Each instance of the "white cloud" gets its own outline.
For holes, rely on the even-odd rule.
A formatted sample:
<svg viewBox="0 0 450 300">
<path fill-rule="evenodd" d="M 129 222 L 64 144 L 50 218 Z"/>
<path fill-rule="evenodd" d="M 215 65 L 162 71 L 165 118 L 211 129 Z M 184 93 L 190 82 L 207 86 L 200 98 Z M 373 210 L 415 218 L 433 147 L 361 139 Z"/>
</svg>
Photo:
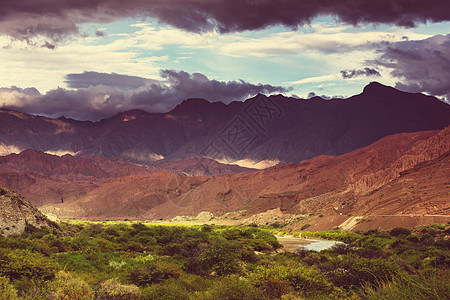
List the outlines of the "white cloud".
<svg viewBox="0 0 450 300">
<path fill-rule="evenodd" d="M 317 83 L 335 80 L 342 78 L 340 74 L 329 74 L 331 75 L 326 75 L 314 77 L 310 77 L 295 81 L 289 82 L 286 83 L 288 84 L 295 85 L 299 84 L 312 83 Z"/>
<path fill-rule="evenodd" d="M 427 35 L 414 33 L 409 31 L 387 32 L 372 31 L 360 32 L 342 32 L 347 28 L 341 27 L 331 29 L 324 27 L 311 27 L 317 31 L 307 33 L 299 31 L 293 32 L 283 32 L 275 33 L 263 38 L 238 38 L 229 42 L 221 47 L 221 54 L 240 57 L 245 56 L 252 56 L 263 57 L 293 55 L 302 55 L 306 52 L 337 53 L 346 53 L 354 51 L 368 50 L 372 50 L 381 42 L 392 42 L 401 41 L 405 35 L 412 39 L 423 38 L 429 37 Z"/>
</svg>

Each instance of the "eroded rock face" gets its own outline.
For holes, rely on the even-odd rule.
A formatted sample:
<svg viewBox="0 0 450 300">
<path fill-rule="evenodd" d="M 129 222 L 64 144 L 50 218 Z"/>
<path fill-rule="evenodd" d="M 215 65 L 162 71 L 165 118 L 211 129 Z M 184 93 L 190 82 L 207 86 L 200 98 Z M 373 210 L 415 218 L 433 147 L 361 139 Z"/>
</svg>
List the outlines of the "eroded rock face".
<svg viewBox="0 0 450 300">
<path fill-rule="evenodd" d="M 24 232 L 27 224 L 37 227 L 49 227 L 55 225 L 49 220 L 36 208 L 21 196 L 13 191 L 0 187 L 0 234 L 5 236 L 15 234 L 20 234 Z"/>
</svg>

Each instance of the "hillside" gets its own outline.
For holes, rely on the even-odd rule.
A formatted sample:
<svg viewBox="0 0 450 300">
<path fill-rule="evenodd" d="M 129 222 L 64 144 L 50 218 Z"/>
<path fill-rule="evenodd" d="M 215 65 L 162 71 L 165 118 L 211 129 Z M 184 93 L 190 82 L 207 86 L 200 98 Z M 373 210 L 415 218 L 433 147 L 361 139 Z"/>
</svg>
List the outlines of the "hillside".
<svg viewBox="0 0 450 300">
<path fill-rule="evenodd" d="M 34 204 L 39 206 L 75 200 L 100 186 L 108 179 L 134 175 L 150 174 L 164 170 L 184 176 L 211 176 L 221 174 L 231 174 L 252 172 L 256 170 L 227 164 L 222 164 L 214 160 L 202 157 L 197 157 L 176 161 L 161 160 L 150 164 L 138 164 L 129 162 L 122 158 L 110 158 L 86 156 L 73 156 L 68 154 L 61 156 L 53 155 L 38 151 L 29 149 L 17 154 L 12 154 L 5 156 L 0 156 L 0 184 L 8 188 L 18 191 Z"/>
<path fill-rule="evenodd" d="M 222 175 L 204 177 L 189 177 L 176 175 L 168 172 L 159 172 L 148 175 L 137 175 L 112 179 L 108 181 L 72 202 L 45 207 L 44 210 L 65 217 L 84 217 L 92 219 L 121 218 L 131 217 L 148 219 L 169 218 L 179 215 L 196 215 L 202 211 L 208 211 L 218 215 L 234 211 L 240 211 L 246 216 L 277 208 L 286 213 L 320 213 L 332 216 L 352 214 L 376 215 L 395 214 L 448 214 L 450 202 L 448 180 L 450 176 L 449 152 L 450 148 L 450 126 L 442 130 L 411 133 L 404 133 L 386 137 L 371 145 L 340 156 L 320 156 L 300 164 L 287 164 L 248 174 Z"/>
<path fill-rule="evenodd" d="M 0 235 L 10 235 L 23 233 L 27 224 L 37 227 L 51 227 L 56 226 L 50 221 L 43 214 L 20 195 L 7 189 L 0 187 Z"/>
</svg>

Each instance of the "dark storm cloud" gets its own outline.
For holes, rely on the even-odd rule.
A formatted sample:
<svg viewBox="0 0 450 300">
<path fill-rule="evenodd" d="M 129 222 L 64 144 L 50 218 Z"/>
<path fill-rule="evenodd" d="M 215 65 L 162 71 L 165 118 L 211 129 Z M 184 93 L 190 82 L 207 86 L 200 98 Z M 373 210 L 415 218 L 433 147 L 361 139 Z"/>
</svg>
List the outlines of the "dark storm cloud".
<svg viewBox="0 0 450 300">
<path fill-rule="evenodd" d="M 392 24 L 409 27 L 429 21 L 436 22 L 450 20 L 450 7 L 447 0 L 431 0 L 427 1 L 417 0 L 326 0 L 322 1 L 300 0 L 296 1 L 280 0 L 132 0 L 125 1 L 118 0 L 14 0 L 2 5 L 0 12 L 0 33 L 8 35 L 16 39 L 30 41 L 36 36 L 43 36 L 54 42 L 58 42 L 68 36 L 79 33 L 78 25 L 84 23 L 107 23 L 128 17 L 144 18 L 148 17 L 157 19 L 161 23 L 168 24 L 188 31 L 199 32 L 214 30 L 218 30 L 222 33 L 249 30 L 255 30 L 274 25 L 282 25 L 293 28 L 307 24 L 315 17 L 325 15 L 335 16 L 340 21 L 354 25 L 363 23 Z"/>
<path fill-rule="evenodd" d="M 310 99 L 315 97 L 319 97 L 325 100 L 338 99 L 342 99 L 346 98 L 345 96 L 341 95 L 336 95 L 330 96 L 322 94 L 323 95 L 318 95 L 314 92 L 309 92 L 307 96 L 307 99 Z"/>
<path fill-rule="evenodd" d="M 100 30 L 96 30 L 95 36 L 96 35 L 98 37 L 105 37 L 106 36 L 105 32 L 104 32 Z"/>
<path fill-rule="evenodd" d="M 307 96 L 307 99 L 310 99 L 315 97 L 319 97 L 325 100 L 329 100 L 333 98 L 332 97 L 325 95 L 318 95 L 314 92 L 309 92 Z"/>
<path fill-rule="evenodd" d="M 183 71 L 165 70 L 161 70 L 161 76 L 167 80 L 167 84 L 153 84 L 143 91 L 133 94 L 131 101 L 134 106 L 146 105 L 150 98 L 153 104 L 159 107 L 174 106 L 184 99 L 189 98 L 204 98 L 213 101 L 221 101 L 225 103 L 236 101 L 243 100 L 259 93 L 284 93 L 292 90 L 279 86 L 274 86 L 266 84 L 262 84 L 254 85 L 243 80 L 223 82 L 223 81 L 212 80 L 200 73 L 188 73 Z"/>
<path fill-rule="evenodd" d="M 249 83 L 243 80 L 223 82 L 223 81 L 211 80 L 201 73 L 196 73 L 190 74 L 184 71 L 162 70 L 161 73 L 162 77 L 167 79 L 171 88 L 177 93 L 190 95 L 190 97 L 205 97 L 204 94 L 209 99 L 215 101 L 226 99 L 228 102 L 241 99 L 244 97 L 254 95 L 258 93 L 265 93 L 286 92 L 290 90 L 279 86 L 274 86 L 266 84 L 259 84 L 257 85 Z"/>
<path fill-rule="evenodd" d="M 370 77 L 372 76 L 379 77 L 382 75 L 375 69 L 366 67 L 366 68 L 358 70 L 355 69 L 351 70 L 341 70 L 340 72 L 343 79 L 347 79 L 362 76 Z"/>
<path fill-rule="evenodd" d="M 115 74 L 109 74 L 93 72 L 85 72 L 81 74 L 69 74 L 67 78 L 68 86 L 78 88 L 73 90 L 59 88 L 42 95 L 36 88 L 21 89 L 16 87 L 8 88 L 0 88 L 0 107 L 7 108 L 33 114 L 38 114 L 53 117 L 64 116 L 82 120 L 97 120 L 108 117 L 120 112 L 132 109 L 141 109 L 151 112 L 166 112 L 172 109 L 183 100 L 193 97 L 199 97 L 214 101 L 222 101 L 227 103 L 236 100 L 243 100 L 258 93 L 279 93 L 288 92 L 287 88 L 261 84 L 255 85 L 242 80 L 226 82 L 208 79 L 205 75 L 198 73 L 189 74 L 183 71 L 178 72 L 171 70 L 162 70 L 161 73 L 167 82 L 160 82 L 139 77 Z M 134 85 L 135 89 L 131 89 Z"/>
<path fill-rule="evenodd" d="M 86 72 L 79 74 L 70 74 L 66 75 L 66 79 L 65 83 L 71 88 L 77 89 L 82 88 L 86 88 L 90 86 L 102 85 L 126 89 L 135 89 L 156 81 L 140 77 L 124 75 L 114 73 L 108 74 L 109 73 Z"/>
<path fill-rule="evenodd" d="M 391 75 L 399 79 L 396 84 L 396 88 L 410 92 L 427 92 L 436 96 L 445 97 L 449 102 L 450 98 L 450 34 L 446 35 L 437 35 L 424 40 L 413 40 L 397 42 L 382 48 L 378 51 L 379 55 L 376 60 L 368 62 L 379 67 L 384 67 L 391 70 Z"/>
<path fill-rule="evenodd" d="M 52 50 L 54 50 L 56 47 L 56 45 L 51 43 L 47 41 L 42 45 L 41 46 L 42 48 L 46 48 Z"/>
</svg>

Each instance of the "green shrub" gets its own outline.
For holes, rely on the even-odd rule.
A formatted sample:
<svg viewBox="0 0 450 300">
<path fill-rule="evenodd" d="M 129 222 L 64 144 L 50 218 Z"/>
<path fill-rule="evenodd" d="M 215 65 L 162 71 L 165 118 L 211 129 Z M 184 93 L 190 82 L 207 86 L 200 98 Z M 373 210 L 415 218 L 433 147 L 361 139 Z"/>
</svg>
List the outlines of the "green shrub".
<svg viewBox="0 0 450 300">
<path fill-rule="evenodd" d="M 279 287 L 283 287 L 282 282 L 287 283 L 297 291 L 315 292 L 313 291 L 329 292 L 333 290 L 332 286 L 321 272 L 315 268 L 297 264 L 290 266 L 279 265 L 263 266 L 259 266 L 249 275 L 250 281 L 257 286 L 262 287 L 269 283 L 277 283 Z"/>
<path fill-rule="evenodd" d="M 201 264 L 203 269 L 208 272 L 211 271 L 215 273 L 220 276 L 234 273 L 240 270 L 239 262 L 240 254 L 241 249 L 236 245 L 232 243 L 228 242 L 224 242 L 212 246 L 208 249 L 198 258 L 198 262 Z"/>
<path fill-rule="evenodd" d="M 206 292 L 207 293 L 199 294 L 195 299 L 214 300 L 252 300 L 267 299 L 260 290 L 255 288 L 250 281 L 235 276 L 231 277 L 225 278 L 216 284 L 214 284 L 213 288 Z"/>
<path fill-rule="evenodd" d="M 423 234 L 422 234 L 419 239 L 420 239 L 420 243 L 424 244 L 425 245 L 432 245 L 434 242 L 434 238 L 431 234 L 427 233 Z"/>
<path fill-rule="evenodd" d="M 188 300 L 190 299 L 188 290 L 181 284 L 176 281 L 170 281 L 158 284 L 154 284 L 150 286 L 143 289 L 142 294 L 142 298 L 145 299 L 171 300 Z"/>
<path fill-rule="evenodd" d="M 17 294 L 17 292 L 13 286 L 10 282 L 8 278 L 0 276 L 0 295 L 2 300 L 14 300 L 18 299 Z"/>
<path fill-rule="evenodd" d="M 304 230 L 311 226 L 311 224 L 307 223 L 303 225 L 302 225 L 300 229 L 300 230 Z"/>
<path fill-rule="evenodd" d="M 153 284 L 158 283 L 171 278 L 177 278 L 181 276 L 183 272 L 180 266 L 174 263 L 163 261 L 158 261 L 158 262 L 148 265 L 142 268 L 138 268 L 131 270 L 128 276 L 129 279 L 132 283 L 142 287 Z"/>
<path fill-rule="evenodd" d="M 56 300 L 64 300 L 68 299 L 73 300 L 89 300 L 94 299 L 94 293 L 90 287 L 85 282 L 80 279 L 72 277 L 71 275 L 61 270 L 56 276 L 56 280 L 53 282 L 52 286 L 51 299 Z"/>
<path fill-rule="evenodd" d="M 206 224 L 202 226 L 201 229 L 203 232 L 212 232 L 213 230 L 213 226 L 211 226 Z"/>
<path fill-rule="evenodd" d="M 138 286 L 133 285 L 128 285 L 122 284 L 115 278 L 106 281 L 101 284 L 99 289 L 97 292 L 97 299 L 102 300 L 136 300 L 140 298 L 140 294 Z"/>
<path fill-rule="evenodd" d="M 396 237 L 402 235 L 403 235 L 407 236 L 411 234 L 411 230 L 406 228 L 398 227 L 390 230 L 390 235 Z"/>
<path fill-rule="evenodd" d="M 157 244 L 157 242 L 156 238 L 152 235 L 152 231 L 148 230 L 140 231 L 140 232 L 134 236 L 133 240 L 143 245 L 153 245 Z"/>
<path fill-rule="evenodd" d="M 419 243 L 420 241 L 418 237 L 419 236 L 413 235 L 409 235 L 406 237 L 406 241 L 407 240 L 412 243 Z"/>
<path fill-rule="evenodd" d="M 32 279 L 44 281 L 51 280 L 54 278 L 57 268 L 50 259 L 39 253 L 34 253 L 28 250 L 12 250 L 0 249 L 0 276 L 7 276 L 11 281 L 24 278 Z"/>
<path fill-rule="evenodd" d="M 446 271 L 439 271 L 429 275 L 406 275 L 394 277 L 388 284 L 381 284 L 375 287 L 362 289 L 359 293 L 362 298 L 370 300 L 386 300 L 395 299 L 404 300 L 441 299 L 450 299 L 450 274 L 448 270 Z"/>
<path fill-rule="evenodd" d="M 397 264 L 393 262 L 383 259 L 375 258 L 377 259 L 369 259 L 363 258 L 355 261 L 352 265 L 350 269 L 351 282 L 355 283 L 355 285 L 371 284 L 375 284 L 383 282 L 387 282 L 396 276 L 402 273 L 401 267 Z"/>
</svg>

